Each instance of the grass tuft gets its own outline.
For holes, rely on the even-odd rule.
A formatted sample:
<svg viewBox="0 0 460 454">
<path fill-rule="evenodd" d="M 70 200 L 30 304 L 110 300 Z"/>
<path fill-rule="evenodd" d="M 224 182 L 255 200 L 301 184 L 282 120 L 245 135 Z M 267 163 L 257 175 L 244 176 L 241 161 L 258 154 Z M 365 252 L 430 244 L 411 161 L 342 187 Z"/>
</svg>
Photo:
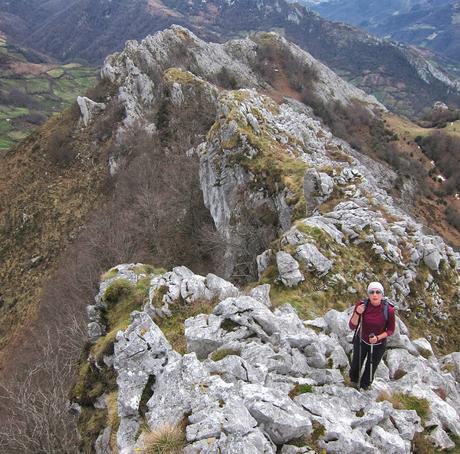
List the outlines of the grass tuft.
<svg viewBox="0 0 460 454">
<path fill-rule="evenodd" d="M 289 392 L 289 397 L 292 399 L 297 396 L 306 393 L 312 393 L 313 389 L 312 385 L 304 384 L 296 384 L 294 388 Z"/>
<path fill-rule="evenodd" d="M 400 393 L 393 393 L 381 392 L 377 398 L 377 401 L 387 401 L 391 403 L 395 409 L 408 410 L 415 410 L 420 418 L 421 418 L 422 422 L 426 419 L 430 412 L 430 408 L 429 403 L 426 399 L 416 397 L 408 394 Z"/>
<path fill-rule="evenodd" d="M 210 314 L 215 306 L 215 301 L 202 300 L 198 300 L 191 303 L 187 303 L 183 301 L 178 301 L 169 306 L 173 316 L 167 318 L 157 319 L 155 321 L 167 339 L 175 350 L 182 354 L 188 353 L 186 344 L 184 323 L 186 319 L 202 314 Z"/>
<path fill-rule="evenodd" d="M 165 425 L 155 430 L 146 433 L 144 439 L 144 447 L 142 451 L 143 454 L 180 454 L 184 448 L 186 440 L 184 427 L 180 425 L 172 425 Z"/>
</svg>

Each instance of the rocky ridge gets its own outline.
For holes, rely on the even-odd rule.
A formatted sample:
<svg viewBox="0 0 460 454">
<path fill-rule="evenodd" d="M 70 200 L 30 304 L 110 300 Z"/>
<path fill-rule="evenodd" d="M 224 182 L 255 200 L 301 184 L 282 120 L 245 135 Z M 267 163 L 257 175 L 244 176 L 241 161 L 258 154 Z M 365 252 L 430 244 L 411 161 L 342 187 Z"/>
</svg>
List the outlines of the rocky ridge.
<svg viewBox="0 0 460 454">
<path fill-rule="evenodd" d="M 270 93 L 271 88 L 256 70 L 258 44 L 268 42 L 291 55 L 302 72 L 313 73 L 310 90 L 321 96 L 324 102 L 361 103 L 372 117 L 384 108 L 372 98 L 340 79 L 326 67 L 276 34 L 257 34 L 250 39 L 231 41 L 223 45 L 205 43 L 183 27 L 176 26 L 139 42 L 130 42 L 123 53 L 109 57 L 102 71 L 103 77 L 120 88 L 112 101 L 123 105 L 125 115 L 118 131 L 119 138 L 135 123 L 153 134 L 159 129 L 152 112 L 167 101 L 178 112 L 206 110 L 210 125 L 198 138 L 198 144 L 186 153 L 200 160 L 200 178 L 204 201 L 225 244 L 223 277 L 239 274 L 270 279 L 281 268 L 288 273 L 280 278 L 284 283 L 297 288 L 298 296 L 310 292 L 322 292 L 321 301 L 348 298 L 363 289 L 365 280 L 379 279 L 383 282 L 389 294 L 416 324 L 428 321 L 445 329 L 445 323 L 454 324 L 453 314 L 458 313 L 458 275 L 460 256 L 438 236 L 427 235 L 423 226 L 410 217 L 387 193 L 396 177 L 391 170 L 356 151 L 349 144 L 333 136 L 309 106 L 287 97 L 279 104 L 261 92 Z M 250 88 L 235 90 L 221 90 L 216 82 L 223 68 L 237 79 L 238 84 Z M 87 101 L 82 112 L 84 121 L 88 121 L 91 103 Z M 259 257 L 255 268 L 255 258 L 271 240 L 271 247 Z M 117 155 L 109 158 L 112 171 L 117 168 Z M 442 333 L 434 342 L 445 344 Z M 179 69 L 167 66 L 180 64 Z"/>
<path fill-rule="evenodd" d="M 167 425 L 179 425 L 186 418 L 184 453 L 238 452 L 259 453 L 305 453 L 324 448 L 329 453 L 382 452 L 406 453 L 410 451 L 415 435 L 425 430 L 429 440 L 442 449 L 451 448 L 455 445 L 450 437 L 460 437 L 460 409 L 459 404 L 460 352 L 436 358 L 427 339 L 409 340 L 407 326 L 399 319 L 396 333 L 389 341 L 389 348 L 370 391 L 361 392 L 346 385 L 352 334 L 348 327 L 351 308 L 343 312 L 332 310 L 315 320 L 302 321 L 292 306 L 287 303 L 275 309 L 270 299 L 270 285 L 261 285 L 244 292 L 215 275 L 198 276 L 185 267 L 177 267 L 163 274 L 154 274 L 141 264 L 124 264 L 111 270 L 101 285 L 95 305 L 88 307 L 91 322 L 89 332 L 96 348 L 107 342 L 105 328 L 101 320 L 123 300 L 113 300 L 113 290 L 117 285 L 136 286 L 142 281 L 149 282 L 147 300 L 133 313 L 126 329 L 117 331 L 112 349 L 89 357 L 90 364 L 101 376 L 115 370 L 116 384 L 114 393 L 101 392 L 94 404 L 97 412 L 117 411 L 111 425 L 103 426 L 95 444 L 96 453 L 134 453 L 148 450 L 148 432 L 154 432 Z M 178 306 L 192 306 L 207 303 L 208 312 L 185 319 L 183 331 L 187 353 L 181 354 L 174 349 L 160 328 L 162 317 L 174 316 Z M 94 383 L 84 391 L 90 395 L 98 385 Z M 401 406 L 398 398 L 412 403 Z M 78 395 L 76 401 L 84 402 L 84 396 Z"/>
<path fill-rule="evenodd" d="M 416 433 L 423 431 L 440 447 L 452 447 L 451 437 L 459 436 L 458 393 L 458 352 L 438 358 L 431 352 L 440 348 L 454 351 L 458 315 L 460 255 L 404 212 L 387 193 L 396 176 L 391 170 L 356 151 L 349 144 L 335 137 L 309 107 L 290 97 L 275 103 L 270 88 L 257 70 L 257 44 L 266 41 L 281 46 L 307 74 L 315 74 L 309 87 L 325 99 L 362 103 L 371 115 L 377 115 L 382 106 L 338 77 L 295 46 L 272 33 L 220 45 L 204 43 L 186 29 L 177 26 L 139 42 L 130 42 L 123 53 L 108 57 L 102 76 L 120 88 L 112 100 L 124 106 L 125 117 L 117 132 L 120 140 L 133 124 L 139 125 L 154 136 L 160 124 L 154 110 L 166 102 L 178 112 L 205 110 L 212 120 L 199 138 L 199 144 L 183 152 L 200 162 L 200 178 L 204 201 L 225 244 L 223 276 L 228 277 L 243 272 L 250 276 L 255 263 L 259 281 L 253 290 L 245 292 L 215 275 L 199 276 L 182 266 L 161 274 L 141 265 L 121 265 L 107 272 L 94 305 L 89 307 L 90 362 L 84 363 L 74 393 L 85 421 L 96 407 L 100 421 L 87 443 L 95 443 L 99 452 L 143 450 L 142 420 L 154 431 L 166 424 L 179 424 L 186 416 L 188 452 L 276 452 L 275 445 L 287 452 L 305 452 L 288 444 L 298 438 L 332 452 L 408 451 Z M 410 329 L 427 337 L 411 342 L 406 325 L 401 322 L 372 391 L 364 394 L 344 386 L 349 350 L 346 307 L 365 290 L 368 280 L 381 280 Z M 376 402 L 386 395 L 414 397 L 420 412 L 392 408 L 388 402 Z M 219 85 L 219 76 L 224 66 L 246 89 L 224 90 Z M 87 128 L 104 112 L 103 107 L 81 100 Z M 109 160 L 115 173 L 120 155 Z M 113 425 L 106 425 L 107 412 Z M 242 259 L 251 262 L 241 268 Z"/>
</svg>

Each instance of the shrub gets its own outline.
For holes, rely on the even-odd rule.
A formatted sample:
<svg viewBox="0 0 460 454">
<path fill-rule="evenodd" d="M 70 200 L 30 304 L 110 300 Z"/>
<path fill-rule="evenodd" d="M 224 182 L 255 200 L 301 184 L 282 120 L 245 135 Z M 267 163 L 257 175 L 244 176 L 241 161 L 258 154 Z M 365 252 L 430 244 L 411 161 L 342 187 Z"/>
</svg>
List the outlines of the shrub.
<svg viewBox="0 0 460 454">
<path fill-rule="evenodd" d="M 19 120 L 30 123 L 35 125 L 39 125 L 43 124 L 46 120 L 46 116 L 44 114 L 37 112 L 33 112 L 19 117 Z"/>
<path fill-rule="evenodd" d="M 238 88 L 238 82 L 234 74 L 227 69 L 229 68 L 223 67 L 222 68 L 218 74 L 217 72 L 216 79 L 216 83 L 224 88 L 229 89 L 233 89 L 231 90 Z"/>
<path fill-rule="evenodd" d="M 111 283 L 107 288 L 104 293 L 104 299 L 107 303 L 111 304 L 115 304 L 122 299 L 132 294 L 133 290 L 133 286 L 129 280 L 123 279 L 119 279 Z"/>
<path fill-rule="evenodd" d="M 61 114 L 59 123 L 57 128 L 52 131 L 48 138 L 46 150 L 49 157 L 53 164 L 59 167 L 65 168 L 72 164 L 77 155 L 77 151 L 75 145 L 72 134 L 77 123 L 80 117 L 80 111 L 76 102 Z"/>
</svg>

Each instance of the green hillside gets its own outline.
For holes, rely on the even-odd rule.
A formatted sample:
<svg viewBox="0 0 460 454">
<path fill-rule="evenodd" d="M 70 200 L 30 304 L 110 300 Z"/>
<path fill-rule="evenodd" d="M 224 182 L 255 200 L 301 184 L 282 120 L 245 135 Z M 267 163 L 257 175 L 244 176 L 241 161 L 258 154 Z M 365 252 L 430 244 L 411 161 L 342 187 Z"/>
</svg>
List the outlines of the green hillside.
<svg viewBox="0 0 460 454">
<path fill-rule="evenodd" d="M 46 62 L 41 58 L 25 50 L 9 44 L 6 39 L 0 36 L 0 152 L 4 151 L 25 137 L 35 128 L 56 112 L 60 112 L 72 103 L 78 95 L 82 94 L 95 83 L 97 76 L 97 70 L 77 64 L 58 65 Z"/>
</svg>

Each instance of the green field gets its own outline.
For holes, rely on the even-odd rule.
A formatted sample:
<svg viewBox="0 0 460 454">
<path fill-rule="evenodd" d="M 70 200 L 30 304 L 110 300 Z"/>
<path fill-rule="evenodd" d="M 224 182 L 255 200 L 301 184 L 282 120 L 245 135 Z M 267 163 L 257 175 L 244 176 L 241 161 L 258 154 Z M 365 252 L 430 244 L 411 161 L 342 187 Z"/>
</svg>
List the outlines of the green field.
<svg viewBox="0 0 460 454">
<path fill-rule="evenodd" d="M 98 70 L 94 68 L 88 68 L 76 63 L 71 63 L 64 65 L 30 65 L 31 71 L 16 68 L 23 67 L 29 68 L 26 58 L 19 48 L 9 45 L 4 39 L 0 37 L 0 52 L 8 58 L 0 61 L 0 152 L 9 148 L 25 137 L 41 123 L 54 114 L 63 110 L 76 100 L 77 96 L 84 95 L 88 88 L 95 85 L 97 78 Z"/>
</svg>

